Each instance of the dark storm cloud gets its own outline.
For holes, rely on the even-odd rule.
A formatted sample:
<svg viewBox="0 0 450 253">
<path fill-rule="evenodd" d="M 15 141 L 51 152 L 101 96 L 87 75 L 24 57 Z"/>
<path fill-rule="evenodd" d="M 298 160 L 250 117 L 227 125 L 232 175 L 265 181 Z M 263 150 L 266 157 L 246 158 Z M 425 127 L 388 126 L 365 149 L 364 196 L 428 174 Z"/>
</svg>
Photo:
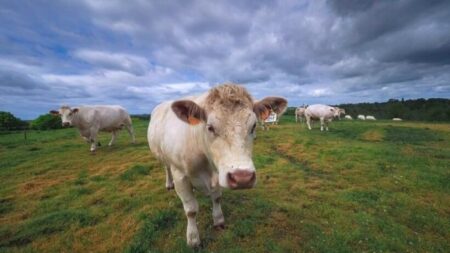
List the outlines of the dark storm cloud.
<svg viewBox="0 0 450 253">
<path fill-rule="evenodd" d="M 63 102 L 71 104 L 102 103 L 118 103 L 129 107 L 133 113 L 148 113 L 158 102 L 204 91 L 216 83 L 231 81 L 245 84 L 257 98 L 274 94 L 286 96 L 292 105 L 317 102 L 332 104 L 345 102 L 382 101 L 392 97 L 450 97 L 450 32 L 450 1 L 392 1 L 366 1 L 362 0 L 334 1 L 143 1 L 103 1 L 85 0 L 73 2 L 63 1 L 2 2 L 0 7 L 0 73 L 4 73 L 0 85 L 3 90 L 14 93 L 32 108 L 34 103 L 53 107 Z M 13 100 L 1 97 L 0 108 L 14 111 Z M 49 102 L 38 102 L 47 97 Z"/>
</svg>

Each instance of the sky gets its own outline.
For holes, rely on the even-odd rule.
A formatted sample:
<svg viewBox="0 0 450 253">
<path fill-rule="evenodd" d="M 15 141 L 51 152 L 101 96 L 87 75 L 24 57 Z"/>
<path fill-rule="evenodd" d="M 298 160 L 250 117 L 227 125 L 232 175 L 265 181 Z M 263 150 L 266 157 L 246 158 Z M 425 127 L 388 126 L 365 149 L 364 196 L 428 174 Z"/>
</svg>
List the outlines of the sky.
<svg viewBox="0 0 450 253">
<path fill-rule="evenodd" d="M 288 0 L 272 1 L 194 1 L 98 0 L 60 1 L 23 0 L 17 1 L 0 0 L 0 111 L 8 111 L 23 119 L 32 119 L 62 105 L 117 104 L 124 106 L 131 114 L 147 114 L 160 102 L 201 93 L 218 84 L 232 82 L 244 85 L 256 99 L 274 95 L 287 97 L 290 106 L 319 103 L 331 104 L 386 101 L 391 98 L 450 98 L 450 1 L 420 0 L 415 1 L 391 0 L 292 1 Z"/>
</svg>

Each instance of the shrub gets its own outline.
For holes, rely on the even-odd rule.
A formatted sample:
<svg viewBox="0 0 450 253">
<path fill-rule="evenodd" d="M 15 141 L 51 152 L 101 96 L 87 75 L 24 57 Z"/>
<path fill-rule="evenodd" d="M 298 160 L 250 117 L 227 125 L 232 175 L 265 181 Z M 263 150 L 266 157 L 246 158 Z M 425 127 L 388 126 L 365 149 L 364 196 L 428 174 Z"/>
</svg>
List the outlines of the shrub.
<svg viewBox="0 0 450 253">
<path fill-rule="evenodd" d="M 15 130 L 24 129 L 28 127 L 28 124 L 24 121 L 21 120 L 13 115 L 12 113 L 8 112 L 0 111 L 0 130 Z"/>
<path fill-rule="evenodd" d="M 56 117 L 50 114 L 45 114 L 40 116 L 36 119 L 31 122 L 31 128 L 35 130 L 43 130 L 58 129 L 62 128 L 61 120 L 60 117 Z"/>
</svg>

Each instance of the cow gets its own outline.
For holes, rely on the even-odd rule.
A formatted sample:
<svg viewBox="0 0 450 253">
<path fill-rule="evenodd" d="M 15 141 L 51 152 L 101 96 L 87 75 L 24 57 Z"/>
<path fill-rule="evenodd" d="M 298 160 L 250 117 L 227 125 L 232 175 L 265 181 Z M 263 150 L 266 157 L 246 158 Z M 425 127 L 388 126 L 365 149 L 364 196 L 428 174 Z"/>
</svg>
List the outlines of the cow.
<svg viewBox="0 0 450 253">
<path fill-rule="evenodd" d="M 112 137 L 109 143 L 109 147 L 115 142 L 117 132 L 124 127 L 126 128 L 132 140 L 132 143 L 135 143 L 135 137 L 131 119 L 127 111 L 123 107 L 116 105 L 96 105 L 94 106 L 84 106 L 73 108 L 68 107 L 70 106 L 62 106 L 58 111 L 54 110 L 50 111 L 51 114 L 57 116 L 57 115 L 61 116 L 62 124 L 64 126 L 74 126 L 79 130 L 80 134 L 87 142 L 91 144 L 90 151 L 95 152 L 97 145 L 101 145 L 97 140 L 97 135 L 99 131 L 110 132 L 112 133 Z"/>
<path fill-rule="evenodd" d="M 302 123 L 305 116 L 305 112 L 306 108 L 304 107 L 297 107 L 295 110 L 295 120 L 296 122 L 300 121 L 300 123 Z"/>
<path fill-rule="evenodd" d="M 371 115 L 367 115 L 366 118 L 366 120 L 376 120 L 376 118 L 375 117 Z"/>
<path fill-rule="evenodd" d="M 174 188 L 182 203 L 187 219 L 187 244 L 192 247 L 199 247 L 200 241 L 196 220 L 199 207 L 193 192 L 193 188 L 211 197 L 212 203 L 213 224 L 215 228 L 224 228 L 224 218 L 221 208 L 221 187 L 233 189 L 248 189 L 254 187 L 256 183 L 256 173 L 252 157 L 253 141 L 258 119 L 264 120 L 269 114 L 271 109 L 278 113 L 282 112 L 287 105 L 287 100 L 280 97 L 267 97 L 255 103 L 253 99 L 244 87 L 236 84 L 225 84 L 214 87 L 201 95 L 188 97 L 180 100 L 164 102 L 154 108 L 148 129 L 148 139 L 150 150 L 164 164 L 166 175 L 166 188 L 169 190 Z"/>
<path fill-rule="evenodd" d="M 327 132 L 328 130 L 328 124 L 333 118 L 338 116 L 338 111 L 335 107 L 327 106 L 329 105 L 318 104 L 314 104 L 316 105 L 311 105 L 306 108 L 305 112 L 305 116 L 309 130 L 311 130 L 311 126 L 310 123 L 312 119 L 316 119 L 320 120 L 321 124 L 321 131 L 323 131 L 324 127 L 324 125 Z"/>
<path fill-rule="evenodd" d="M 394 118 L 391 120 L 396 121 L 402 121 L 402 119 L 400 118 Z"/>
<path fill-rule="evenodd" d="M 345 115 L 345 119 L 349 120 L 353 120 L 352 116 L 350 115 Z"/>
<path fill-rule="evenodd" d="M 361 120 L 365 120 L 366 119 L 364 115 L 359 115 L 358 114 L 357 119 Z"/>
</svg>

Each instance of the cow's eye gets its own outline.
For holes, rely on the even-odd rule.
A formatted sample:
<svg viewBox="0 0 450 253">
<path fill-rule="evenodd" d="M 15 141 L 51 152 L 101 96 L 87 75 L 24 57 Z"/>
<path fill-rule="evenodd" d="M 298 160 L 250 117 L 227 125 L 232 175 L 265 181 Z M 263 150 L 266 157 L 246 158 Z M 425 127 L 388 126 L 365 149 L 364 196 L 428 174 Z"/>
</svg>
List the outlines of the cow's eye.
<svg viewBox="0 0 450 253">
<path fill-rule="evenodd" d="M 256 128 L 256 124 L 255 122 L 251 129 L 251 132 L 249 133 L 253 134 Z"/>
<path fill-rule="evenodd" d="M 215 129 L 212 125 L 208 125 L 207 127 L 208 131 L 215 134 Z"/>
</svg>

